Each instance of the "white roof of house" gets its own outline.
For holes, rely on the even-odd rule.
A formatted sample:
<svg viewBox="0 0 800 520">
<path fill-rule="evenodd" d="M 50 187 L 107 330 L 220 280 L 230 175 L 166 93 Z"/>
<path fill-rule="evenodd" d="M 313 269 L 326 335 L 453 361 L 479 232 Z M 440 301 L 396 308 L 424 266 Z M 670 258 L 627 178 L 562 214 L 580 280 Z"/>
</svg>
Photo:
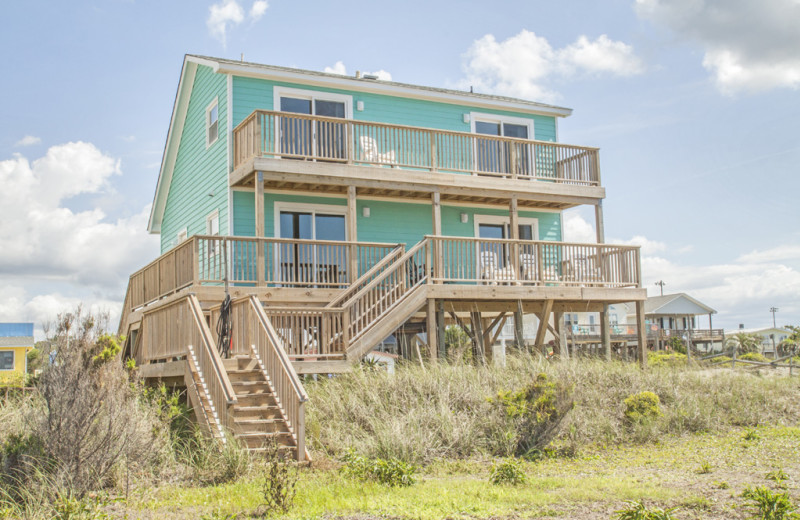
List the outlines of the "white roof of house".
<svg viewBox="0 0 800 520">
<path fill-rule="evenodd" d="M 732 335 L 740 333 L 753 334 L 765 335 L 772 334 L 783 334 L 790 335 L 792 332 L 787 329 L 776 327 L 768 327 L 764 328 L 756 328 L 738 329 L 726 330 L 725 333 L 726 336 Z"/>
<path fill-rule="evenodd" d="M 716 314 L 717 311 L 684 293 L 677 293 L 660 296 L 650 297 L 645 301 L 645 315 L 692 316 L 710 314 Z"/>
</svg>

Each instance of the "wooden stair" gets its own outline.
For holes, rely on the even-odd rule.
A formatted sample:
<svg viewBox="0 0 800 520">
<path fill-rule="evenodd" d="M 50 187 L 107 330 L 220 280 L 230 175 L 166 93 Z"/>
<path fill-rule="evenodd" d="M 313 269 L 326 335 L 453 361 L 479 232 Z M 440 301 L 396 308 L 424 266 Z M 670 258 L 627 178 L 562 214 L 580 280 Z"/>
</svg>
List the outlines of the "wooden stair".
<svg viewBox="0 0 800 520">
<path fill-rule="evenodd" d="M 232 433 L 251 453 L 266 450 L 266 443 L 275 438 L 286 456 L 296 457 L 297 447 L 293 437 L 291 428 L 283 415 L 282 409 L 273 391 L 271 382 L 251 356 L 240 354 L 223 361 L 227 373 L 236 395 L 238 403 L 232 407 Z"/>
</svg>

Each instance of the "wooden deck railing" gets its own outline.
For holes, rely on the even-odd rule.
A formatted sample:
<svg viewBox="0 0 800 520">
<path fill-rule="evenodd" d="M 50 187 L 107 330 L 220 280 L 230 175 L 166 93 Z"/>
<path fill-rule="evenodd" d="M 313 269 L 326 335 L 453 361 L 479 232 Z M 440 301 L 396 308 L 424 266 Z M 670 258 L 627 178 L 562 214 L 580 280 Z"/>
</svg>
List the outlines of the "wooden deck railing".
<svg viewBox="0 0 800 520">
<path fill-rule="evenodd" d="M 600 185 L 599 160 L 599 149 L 558 143 L 380 123 L 261 110 L 256 110 L 236 127 L 233 132 L 234 169 L 253 157 L 292 158 L 316 159 L 321 161 L 493 176 L 520 179 L 532 179 L 580 185 Z"/>
<path fill-rule="evenodd" d="M 229 407 L 237 403 L 237 399 L 222 363 L 213 338 L 205 323 L 205 318 L 197 298 L 192 294 L 145 313 L 142 322 L 143 337 L 136 358 L 137 365 L 142 365 L 147 362 L 177 358 L 185 358 L 191 371 L 202 378 L 203 385 L 201 389 L 195 389 L 198 397 L 208 399 L 208 406 L 213 409 L 213 416 L 206 417 L 213 434 L 224 439 L 226 431 L 232 427 Z"/>
<path fill-rule="evenodd" d="M 639 287 L 641 282 L 639 247 L 601 244 L 583 244 L 559 242 L 449 237 L 430 237 L 436 260 L 433 265 L 433 278 L 434 282 L 528 285 L 604 287 Z"/>
<path fill-rule="evenodd" d="M 694 329 L 690 330 L 670 329 L 661 329 L 657 325 L 651 324 L 647 326 L 646 334 L 649 339 L 667 339 L 671 337 L 677 337 L 683 339 L 691 337 L 692 340 L 706 340 L 710 338 L 715 338 L 722 339 L 724 336 L 724 329 Z M 598 323 L 590 324 L 570 324 L 567 329 L 569 333 L 576 337 L 585 336 L 595 337 L 601 335 L 601 325 Z M 610 324 L 609 328 L 611 336 L 636 336 L 637 332 L 637 324 Z"/>
<path fill-rule="evenodd" d="M 230 284 L 261 286 L 293 287 L 344 288 L 371 269 L 387 255 L 398 248 L 397 244 L 358 242 L 301 240 L 274 238 L 231 237 L 194 235 L 131 276 L 125 302 L 125 311 L 136 309 L 194 284 L 220 285 L 224 282 L 227 268 Z"/>
<path fill-rule="evenodd" d="M 305 414 L 304 405 L 308 397 L 287 355 L 284 344 L 263 309 L 257 298 L 251 296 L 233 303 L 231 310 L 234 335 L 234 344 L 237 350 L 248 349 L 247 354 L 254 356 L 260 367 L 267 377 L 285 419 L 289 425 L 297 448 L 297 460 L 306 460 L 305 437 Z"/>
</svg>

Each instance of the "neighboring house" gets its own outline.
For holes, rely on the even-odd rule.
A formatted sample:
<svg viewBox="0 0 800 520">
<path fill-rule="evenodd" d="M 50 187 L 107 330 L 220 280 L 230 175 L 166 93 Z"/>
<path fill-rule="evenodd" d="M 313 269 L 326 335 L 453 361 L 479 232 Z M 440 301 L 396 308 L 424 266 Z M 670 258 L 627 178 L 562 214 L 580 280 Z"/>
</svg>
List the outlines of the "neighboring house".
<svg viewBox="0 0 800 520">
<path fill-rule="evenodd" d="M 0 323 L 0 385 L 6 384 L 22 385 L 27 371 L 27 354 L 34 346 L 33 323 Z"/>
<path fill-rule="evenodd" d="M 562 211 L 584 204 L 594 208 L 599 239 L 602 243 L 605 188 L 601 185 L 598 148 L 558 143 L 558 119 L 571 115 L 571 109 L 520 99 L 421 86 L 197 56 L 185 56 L 148 226 L 148 230 L 161 235 L 162 256 L 131 276 L 120 325 L 127 354 L 135 358 L 143 377 L 185 382 L 201 424 L 220 437 L 228 427 L 254 447 L 263 443 L 266 424 L 279 429 L 299 458 L 304 455 L 302 425 L 304 392 L 296 374 L 344 372 L 392 334 L 399 352 L 431 359 L 443 355 L 445 328 L 455 323 L 470 331 L 475 356 L 489 359 L 503 322 L 534 323 L 536 328 L 514 327 L 514 341 L 544 345 L 547 337 L 565 345 L 564 314 L 580 310 L 597 311 L 610 304 L 636 300 L 643 320 L 645 292 L 641 287 L 639 247 L 563 243 Z M 223 340 L 235 358 L 220 360 L 214 345 L 227 290 L 231 297 L 232 336 Z M 277 426 L 259 413 L 261 406 L 280 406 L 284 422 Z M 261 377 L 276 401 L 249 394 Z"/>
<path fill-rule="evenodd" d="M 770 327 L 764 328 L 751 328 L 745 329 L 742 325 L 741 328 L 725 331 L 726 337 L 730 337 L 739 333 L 743 333 L 757 335 L 761 337 L 761 353 L 766 354 L 773 355 L 778 345 L 785 340 L 791 335 L 791 331 L 783 328 Z"/>
<path fill-rule="evenodd" d="M 648 344 L 650 348 L 662 349 L 667 346 L 670 338 L 677 337 L 687 344 L 691 343 L 694 347 L 704 350 L 711 350 L 722 345 L 725 335 L 723 329 L 713 329 L 713 316 L 717 311 L 685 293 L 676 293 L 664 295 L 648 297 L 644 304 Z M 635 305 L 626 303 L 612 305 L 608 308 L 611 340 L 615 343 L 636 344 L 636 322 Z M 572 323 L 570 328 L 578 343 L 596 344 L 599 340 L 600 332 L 600 319 L 598 313 L 573 313 L 566 317 Z M 708 327 L 703 327 L 700 320 L 707 316 L 708 320 Z"/>
</svg>

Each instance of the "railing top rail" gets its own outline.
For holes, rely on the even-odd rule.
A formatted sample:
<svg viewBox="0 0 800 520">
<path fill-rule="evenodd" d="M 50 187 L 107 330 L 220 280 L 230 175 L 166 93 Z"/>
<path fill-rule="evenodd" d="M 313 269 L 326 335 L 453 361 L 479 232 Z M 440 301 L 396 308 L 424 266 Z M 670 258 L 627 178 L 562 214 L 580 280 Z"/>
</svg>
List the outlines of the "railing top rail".
<svg viewBox="0 0 800 520">
<path fill-rule="evenodd" d="M 275 345 L 275 351 L 291 382 L 293 388 L 297 396 L 301 403 L 308 401 L 308 396 L 287 354 L 281 345 Z M 256 297 L 251 295 L 248 299 L 251 306 L 259 321 L 273 342 L 278 341 L 277 336 L 268 319 L 260 302 Z"/>
<path fill-rule="evenodd" d="M 240 241 L 259 242 L 269 242 L 316 245 L 334 245 L 351 246 L 353 245 L 371 247 L 385 247 L 392 248 L 403 244 L 375 242 L 349 241 L 339 241 L 306 239 L 294 239 L 275 237 L 250 237 L 230 235 L 193 235 L 190 238 Z"/>
<path fill-rule="evenodd" d="M 265 313 L 270 313 L 274 312 L 278 313 L 283 312 L 291 312 L 295 313 L 304 312 L 312 313 L 325 312 L 330 312 L 332 313 L 341 312 L 344 308 L 336 306 L 332 307 L 322 306 L 287 306 L 289 305 L 277 306 L 271 305 L 265 308 Z"/>
<path fill-rule="evenodd" d="M 428 242 L 427 237 L 419 242 L 405 253 L 400 258 L 396 260 L 395 265 L 390 269 L 384 271 L 365 286 L 345 301 L 341 303 L 342 308 L 346 308 L 361 297 L 368 292 L 374 287 L 379 284 L 392 272 L 397 270 L 404 264 L 406 260 L 412 257 L 423 247 L 427 245 Z"/>
<path fill-rule="evenodd" d="M 568 148 L 580 148 L 587 151 L 599 151 L 599 147 L 593 147 L 548 141 L 500 136 L 495 136 L 435 128 L 367 121 L 302 114 L 261 109 L 257 109 L 233 129 L 235 134 L 248 123 L 250 118 L 255 114 L 271 115 L 280 117 L 287 116 L 292 118 L 334 123 L 354 123 L 359 125 L 411 130 L 416 131 L 426 131 L 439 134 L 443 134 L 473 138 L 478 136 L 480 139 L 493 140 L 503 142 L 515 142 L 536 144 Z"/>
<path fill-rule="evenodd" d="M 397 256 L 402 256 L 404 247 L 403 244 L 398 244 L 393 250 L 361 276 L 364 277 L 377 272 L 384 267 L 394 261 Z M 345 290 L 337 297 L 328 304 L 327 308 L 335 308 L 351 297 L 351 293 L 357 292 L 358 280 L 355 281 L 350 287 Z"/>
<path fill-rule="evenodd" d="M 204 344 L 203 346 L 210 354 L 214 369 L 216 373 L 215 376 L 219 379 L 228 404 L 237 404 L 238 400 L 226 372 L 221 359 L 212 338 L 207 337 L 204 332 L 201 332 Z M 191 310 L 196 323 L 198 326 L 202 325 L 204 318 L 199 302 L 194 294 L 190 294 L 185 299 Z"/>
<path fill-rule="evenodd" d="M 158 263 L 161 259 L 170 254 L 174 253 L 180 249 L 186 247 L 196 239 L 197 235 L 193 235 L 169 250 L 160 255 L 155 259 L 143 267 L 131 274 L 129 278 L 132 278 L 152 267 Z"/>
<path fill-rule="evenodd" d="M 425 235 L 424 238 L 434 240 L 461 241 L 484 242 L 489 242 L 513 244 L 525 244 L 534 245 L 538 244 L 549 245 L 572 246 L 584 246 L 604 248 L 613 248 L 635 250 L 641 249 L 641 246 L 637 245 L 598 243 L 585 243 L 537 240 L 509 239 L 481 238 L 479 237 L 466 237 L 435 235 Z"/>
</svg>

